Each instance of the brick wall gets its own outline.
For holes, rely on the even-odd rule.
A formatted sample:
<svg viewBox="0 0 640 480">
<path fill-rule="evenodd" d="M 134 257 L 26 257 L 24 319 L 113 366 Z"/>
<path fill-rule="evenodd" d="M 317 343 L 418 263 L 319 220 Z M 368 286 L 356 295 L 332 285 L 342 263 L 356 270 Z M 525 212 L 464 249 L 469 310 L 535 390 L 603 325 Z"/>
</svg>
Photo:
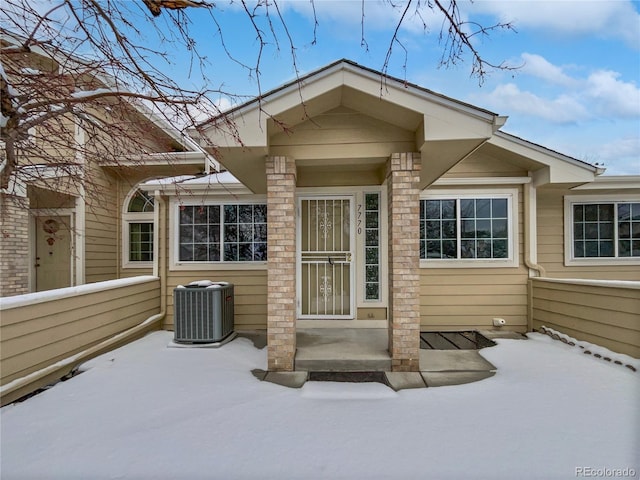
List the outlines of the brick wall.
<svg viewBox="0 0 640 480">
<path fill-rule="evenodd" d="M 284 157 L 269 157 L 266 162 L 268 222 L 268 271 L 267 280 L 268 288 L 267 329 L 268 351 L 268 370 L 273 371 L 293 371 L 296 348 L 295 300 L 296 292 L 295 262 L 296 234 L 295 201 L 296 173 L 295 160 Z"/>
<path fill-rule="evenodd" d="M 419 192 L 418 185 L 420 173 L 420 154 L 401 153 L 392 155 L 389 161 L 387 170 L 389 233 L 389 350 L 392 355 L 392 371 L 419 371 L 419 345 L 420 312 L 419 295 L 420 291 L 419 264 Z"/>
<path fill-rule="evenodd" d="M 28 227 L 29 221 L 28 198 L 2 193 L 0 197 L 0 297 L 29 293 L 29 267 L 28 263 L 29 253 Z"/>
</svg>

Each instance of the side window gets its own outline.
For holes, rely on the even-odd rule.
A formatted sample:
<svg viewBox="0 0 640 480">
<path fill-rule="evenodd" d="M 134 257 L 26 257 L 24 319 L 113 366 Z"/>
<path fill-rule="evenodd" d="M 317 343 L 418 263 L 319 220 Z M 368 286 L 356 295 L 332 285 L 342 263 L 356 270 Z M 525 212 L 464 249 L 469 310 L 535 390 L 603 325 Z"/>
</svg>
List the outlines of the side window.
<svg viewBox="0 0 640 480">
<path fill-rule="evenodd" d="M 640 202 L 623 202 L 581 203 L 571 203 L 571 214 L 572 236 L 571 243 L 573 259 L 608 259 L 640 258 Z"/>
<path fill-rule="evenodd" d="M 455 267 L 464 265 L 473 266 L 517 266 L 517 220 L 514 205 L 517 201 L 517 192 L 506 194 L 497 194 L 475 195 L 471 194 L 429 195 L 420 201 L 420 256 L 423 266 Z"/>
<path fill-rule="evenodd" d="M 123 214 L 123 231 L 124 235 L 123 244 L 123 249 L 125 261 L 125 266 L 145 266 L 153 261 L 153 253 L 154 247 L 153 243 L 154 231 L 154 199 L 146 192 L 137 189 L 134 193 L 127 197 L 125 211 Z"/>
</svg>

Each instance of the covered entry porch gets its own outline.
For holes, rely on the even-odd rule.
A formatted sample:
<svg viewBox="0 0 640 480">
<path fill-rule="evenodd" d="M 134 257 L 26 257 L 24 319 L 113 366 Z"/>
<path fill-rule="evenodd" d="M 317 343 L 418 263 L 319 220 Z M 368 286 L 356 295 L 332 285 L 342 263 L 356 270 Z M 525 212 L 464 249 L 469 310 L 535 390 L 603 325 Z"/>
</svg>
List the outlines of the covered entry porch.
<svg viewBox="0 0 640 480">
<path fill-rule="evenodd" d="M 266 162 L 267 183 L 268 239 L 267 287 L 268 291 L 267 319 L 268 365 L 269 371 L 293 371 L 314 358 L 313 342 L 319 347 L 324 344 L 351 339 L 351 357 L 341 359 L 357 365 L 360 350 L 374 370 L 419 371 L 419 189 L 420 155 L 411 153 L 392 154 L 386 163 L 384 208 L 376 214 L 383 216 L 386 228 L 377 230 L 376 234 L 385 238 L 376 240 L 375 247 L 379 250 L 376 259 L 368 249 L 371 243 L 366 235 L 366 204 L 360 209 L 350 194 L 310 196 L 297 189 L 297 171 L 295 159 L 287 157 L 269 157 Z M 383 305 L 384 317 L 378 321 L 382 327 L 378 332 L 357 328 L 359 312 L 365 310 L 368 283 L 367 268 L 376 266 L 379 277 L 370 283 L 380 290 L 376 305 Z M 318 329 L 315 333 L 297 335 L 299 323 L 307 328 L 333 321 L 340 322 L 341 330 Z M 303 350 L 296 355 L 299 339 Z"/>
</svg>

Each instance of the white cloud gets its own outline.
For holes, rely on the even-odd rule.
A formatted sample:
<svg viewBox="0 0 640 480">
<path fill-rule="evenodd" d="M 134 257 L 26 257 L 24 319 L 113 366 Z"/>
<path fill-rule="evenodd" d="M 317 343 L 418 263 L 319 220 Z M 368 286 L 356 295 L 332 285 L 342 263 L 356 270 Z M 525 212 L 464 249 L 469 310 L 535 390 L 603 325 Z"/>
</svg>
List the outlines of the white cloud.
<svg viewBox="0 0 640 480">
<path fill-rule="evenodd" d="M 621 81 L 619 73 L 606 70 L 600 70 L 591 74 L 586 81 L 585 95 L 594 102 L 599 113 L 607 116 L 636 117 L 640 117 L 640 89 L 633 83 Z"/>
<path fill-rule="evenodd" d="M 555 84 L 567 86 L 575 86 L 576 80 L 565 74 L 562 68 L 552 64 L 543 57 L 537 54 L 523 53 L 521 56 L 523 63 L 523 67 L 519 70 L 522 73 L 534 76 Z"/>
<path fill-rule="evenodd" d="M 562 94 L 553 99 L 546 99 L 528 91 L 523 91 L 516 85 L 512 83 L 497 86 L 491 93 L 482 97 L 482 101 L 499 112 L 518 113 L 539 117 L 554 123 L 572 123 L 587 119 L 591 116 L 588 111 L 580 102 L 568 95 Z"/>
<path fill-rule="evenodd" d="M 489 14 L 494 15 L 502 21 L 513 21 L 516 28 L 535 28 L 562 35 L 575 36 L 598 36 L 612 38 L 619 38 L 633 48 L 640 49 L 638 38 L 640 34 L 640 14 L 636 9 L 633 2 L 627 0 L 605 1 L 600 0 L 552 1 L 513 0 L 507 1 L 479 0 L 468 6 L 469 12 Z"/>
<path fill-rule="evenodd" d="M 635 83 L 622 80 L 620 73 L 609 70 L 596 70 L 584 78 L 573 77 L 566 74 L 563 68 L 553 64 L 540 55 L 524 53 L 522 59 L 525 65 L 521 70 L 522 75 L 528 75 L 545 81 L 553 86 L 554 98 L 546 98 L 537 93 L 527 91 L 513 83 L 499 85 L 489 94 L 481 97 L 482 101 L 487 103 L 492 108 L 508 112 L 516 112 L 539 117 L 557 123 L 570 123 L 594 118 L 607 119 L 631 119 L 640 117 L 640 89 Z"/>
<path fill-rule="evenodd" d="M 631 136 L 629 137 L 617 139 L 594 148 L 593 152 L 596 157 L 596 162 L 603 163 L 606 168 L 606 174 L 615 175 L 640 175 L 640 136 Z"/>
<path fill-rule="evenodd" d="M 313 18 L 314 7 L 316 16 L 320 22 L 327 21 L 344 25 L 348 25 L 360 32 L 363 19 L 365 32 L 372 30 L 393 30 L 400 20 L 407 3 L 407 0 L 400 0 L 392 2 L 380 0 L 351 1 L 325 0 L 315 0 L 313 7 L 310 1 L 292 0 L 280 0 L 281 8 L 290 9 L 310 19 Z M 426 2 L 417 3 L 413 2 L 403 20 L 402 27 L 414 33 L 423 32 L 425 23 L 429 32 L 439 32 L 442 16 L 436 13 L 428 7 Z M 416 15 L 416 9 L 419 5 L 420 16 Z"/>
</svg>

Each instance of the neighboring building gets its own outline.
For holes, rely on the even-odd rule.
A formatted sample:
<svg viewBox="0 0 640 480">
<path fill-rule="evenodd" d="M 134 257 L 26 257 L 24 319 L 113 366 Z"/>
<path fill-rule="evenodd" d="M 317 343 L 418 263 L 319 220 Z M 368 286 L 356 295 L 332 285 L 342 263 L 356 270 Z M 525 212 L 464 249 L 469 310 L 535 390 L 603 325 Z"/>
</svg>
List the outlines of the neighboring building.
<svg viewBox="0 0 640 480">
<path fill-rule="evenodd" d="M 147 181 L 169 175 L 166 163 L 151 155 L 137 160 L 145 167 L 144 174 L 86 159 L 109 186 L 108 200 L 91 213 L 83 197 L 67 193 L 60 211 L 43 210 L 54 193 L 27 186 L 33 217 L 28 235 L 32 258 L 37 257 L 38 234 L 53 225 L 46 222 L 66 215 L 76 223 L 67 249 L 73 253 L 67 283 L 76 284 L 150 273 L 160 276 L 166 311 L 163 328 L 173 329 L 173 288 L 203 278 L 235 284 L 235 324 L 238 329 L 267 329 L 270 370 L 293 370 L 297 327 L 388 328 L 393 370 L 417 370 L 420 330 L 459 330 L 491 328 L 493 317 L 506 319 L 506 329 L 523 332 L 528 329 L 530 276 L 640 281 L 640 177 L 601 177 L 602 169 L 500 131 L 507 118 L 354 64 L 343 59 L 261 96 L 199 126 L 198 140 L 226 168 L 226 173 Z M 175 154 L 193 159 L 181 166 L 180 174 L 205 170 L 204 153 L 186 138 L 181 141 L 188 153 Z M 31 291 L 38 287 L 37 271 L 31 266 Z M 170 127 L 157 130 L 172 139 Z M 236 130 L 228 131 L 229 119 L 235 122 Z M 141 129 L 146 129 L 145 117 L 140 115 Z"/>
<path fill-rule="evenodd" d="M 18 148 L 18 168 L 1 200 L 0 297 L 71 286 L 134 275 L 139 270 L 127 269 L 128 265 L 140 265 L 149 260 L 153 244 L 153 199 L 145 203 L 134 187 L 141 181 L 158 175 L 197 174 L 210 171 L 216 164 L 197 144 L 139 102 L 114 99 L 81 106 L 58 120 L 32 128 Z M 52 92 L 67 81 L 70 96 L 88 90 L 113 87 L 113 79 L 105 75 L 79 75 L 79 71 L 97 73 L 95 69 L 83 68 L 82 59 L 32 46 L 28 52 L 3 54 L 3 67 L 10 82 L 20 75 L 40 76 L 50 80 Z M 113 137 L 113 130 L 100 131 L 99 122 L 114 124 L 127 134 L 127 140 Z M 21 39 L 2 31 L 2 48 L 20 45 Z"/>
</svg>

